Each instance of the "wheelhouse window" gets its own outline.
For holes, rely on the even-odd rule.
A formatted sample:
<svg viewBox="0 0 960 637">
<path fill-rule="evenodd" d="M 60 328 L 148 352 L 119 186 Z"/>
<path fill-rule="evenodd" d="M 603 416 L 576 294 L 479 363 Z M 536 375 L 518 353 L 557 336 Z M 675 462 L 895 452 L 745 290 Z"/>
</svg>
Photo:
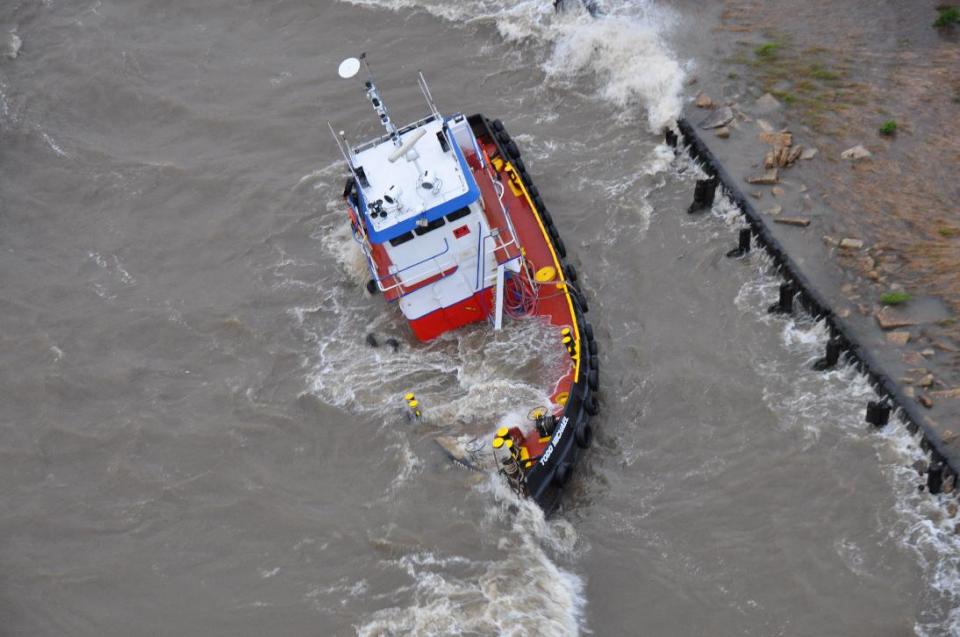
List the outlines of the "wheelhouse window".
<svg viewBox="0 0 960 637">
<path fill-rule="evenodd" d="M 436 229 L 445 225 L 445 220 L 441 217 L 430 222 L 425 226 L 421 227 L 417 226 L 414 230 L 417 236 L 421 236 Z"/>
<path fill-rule="evenodd" d="M 389 240 L 391 246 L 396 247 L 413 239 L 414 239 L 414 234 L 411 232 L 407 232 Z"/>
<path fill-rule="evenodd" d="M 469 215 L 471 211 L 469 207 L 464 207 L 457 210 L 446 215 L 446 221 L 452 222 L 460 219 Z"/>
</svg>

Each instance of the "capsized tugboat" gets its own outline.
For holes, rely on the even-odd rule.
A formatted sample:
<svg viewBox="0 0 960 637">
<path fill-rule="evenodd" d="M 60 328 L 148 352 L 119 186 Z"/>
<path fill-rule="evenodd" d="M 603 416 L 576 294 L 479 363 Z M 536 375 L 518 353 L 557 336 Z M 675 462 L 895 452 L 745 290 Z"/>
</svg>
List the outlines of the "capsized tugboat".
<svg viewBox="0 0 960 637">
<path fill-rule="evenodd" d="M 599 364 L 592 326 L 583 318 L 589 307 L 578 285 L 574 266 L 564 262 L 567 250 L 536 187 L 532 184 L 518 148 L 499 120 L 490 120 L 479 114 L 443 116 L 437 109 L 422 73 L 417 77 L 430 112 L 425 118 L 400 128 L 394 124 L 367 67 L 365 93 L 386 132 L 378 138 L 353 146 L 331 129 L 350 171 L 343 194 L 353 233 L 366 258 L 371 276 L 367 289 L 398 305 L 416 338 L 423 342 L 472 323 L 488 320 L 496 331 L 502 329 L 504 314 L 512 320 L 541 316 L 570 354 L 550 393 L 551 406 L 532 409 L 529 423 L 498 429 L 486 451 L 515 490 L 550 512 L 557 506 L 580 453 L 591 445 L 593 432 L 589 420 L 598 413 Z M 342 78 L 354 78 L 366 64 L 363 56 L 344 60 L 338 72 Z M 477 451 L 462 453 L 449 441 L 438 440 L 459 462 L 477 465 Z"/>
</svg>

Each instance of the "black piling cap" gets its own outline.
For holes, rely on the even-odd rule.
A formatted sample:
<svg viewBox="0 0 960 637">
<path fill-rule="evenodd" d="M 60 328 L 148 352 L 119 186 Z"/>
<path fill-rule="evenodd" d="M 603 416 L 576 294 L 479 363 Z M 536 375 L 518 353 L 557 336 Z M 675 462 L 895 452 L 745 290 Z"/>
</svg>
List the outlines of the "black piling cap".
<svg viewBox="0 0 960 637">
<path fill-rule="evenodd" d="M 887 403 L 882 401 L 869 401 L 867 405 L 865 420 L 876 427 L 881 428 L 885 426 L 888 422 L 891 409 Z"/>
<path fill-rule="evenodd" d="M 375 348 L 379 346 L 379 343 L 376 337 L 373 333 L 368 333 L 366 337 L 366 343 L 371 347 Z"/>
<path fill-rule="evenodd" d="M 715 177 L 707 180 L 698 180 L 695 185 L 694 200 L 688 209 L 688 214 L 710 209 L 714 202 L 718 179 Z"/>
<path fill-rule="evenodd" d="M 738 237 L 738 247 L 730 251 L 725 255 L 729 258 L 736 258 L 744 256 L 750 252 L 751 246 L 751 231 L 749 228 L 745 228 L 740 231 Z"/>
<path fill-rule="evenodd" d="M 927 489 L 931 495 L 936 495 L 942 492 L 944 466 L 942 462 L 931 463 L 931 464 L 928 470 L 927 477 Z"/>
<path fill-rule="evenodd" d="M 781 285 L 779 289 L 779 297 L 778 302 L 771 305 L 768 309 L 768 313 L 781 314 L 791 314 L 793 310 L 793 299 L 795 292 L 792 283 L 788 282 Z"/>
<path fill-rule="evenodd" d="M 825 371 L 833 368 L 838 364 L 841 348 L 839 339 L 832 338 L 827 341 L 825 356 L 814 363 L 813 368 L 816 371 Z"/>
<path fill-rule="evenodd" d="M 676 133 L 670 128 L 666 128 L 664 132 L 665 142 L 670 146 L 676 148 L 678 142 L 678 138 Z"/>
</svg>

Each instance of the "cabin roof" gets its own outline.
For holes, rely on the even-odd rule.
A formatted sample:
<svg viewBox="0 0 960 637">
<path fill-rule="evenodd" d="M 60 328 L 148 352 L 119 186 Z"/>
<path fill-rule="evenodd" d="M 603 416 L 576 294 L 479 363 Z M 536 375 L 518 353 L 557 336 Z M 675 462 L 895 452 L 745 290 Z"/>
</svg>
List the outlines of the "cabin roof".
<svg viewBox="0 0 960 637">
<path fill-rule="evenodd" d="M 375 243 L 381 243 L 413 230 L 419 223 L 423 225 L 453 211 L 468 205 L 479 197 L 479 189 L 460 149 L 441 118 L 432 116 L 398 130 L 401 143 L 407 143 L 419 135 L 423 136 L 411 147 L 415 153 L 401 156 L 391 163 L 390 158 L 398 148 L 388 135 L 357 147 L 354 151 L 354 168 L 359 178 L 360 208 L 365 218 L 370 240 Z"/>
</svg>

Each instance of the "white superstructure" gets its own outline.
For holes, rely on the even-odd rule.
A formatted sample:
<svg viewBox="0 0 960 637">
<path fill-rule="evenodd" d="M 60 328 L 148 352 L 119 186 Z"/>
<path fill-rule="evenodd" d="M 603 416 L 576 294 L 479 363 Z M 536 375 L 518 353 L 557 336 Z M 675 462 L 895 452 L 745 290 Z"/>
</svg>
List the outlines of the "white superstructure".
<svg viewBox="0 0 960 637">
<path fill-rule="evenodd" d="M 438 333 L 447 325 L 464 324 L 464 312 L 491 315 L 495 309 L 490 288 L 503 282 L 503 270 L 520 271 L 518 247 L 498 195 L 503 187 L 492 176 L 467 120 L 461 114 L 445 119 L 436 109 L 421 75 L 420 83 L 432 113 L 425 118 L 399 129 L 393 124 L 371 78 L 364 83 L 366 93 L 387 134 L 352 148 L 341 135 L 338 140 L 353 175 L 346 194 L 352 212 L 354 233 L 366 254 L 375 286 L 392 301 L 396 300 L 419 336 Z M 485 207 L 494 205 L 499 216 L 491 216 Z"/>
</svg>

